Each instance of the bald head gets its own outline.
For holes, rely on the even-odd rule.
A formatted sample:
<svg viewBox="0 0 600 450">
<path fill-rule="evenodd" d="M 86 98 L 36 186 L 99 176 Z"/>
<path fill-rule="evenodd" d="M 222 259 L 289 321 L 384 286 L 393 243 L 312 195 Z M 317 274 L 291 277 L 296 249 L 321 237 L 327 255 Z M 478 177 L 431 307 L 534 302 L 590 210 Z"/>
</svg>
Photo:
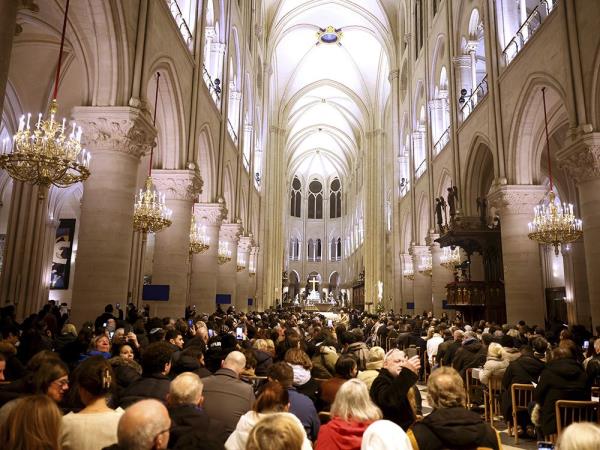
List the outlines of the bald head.
<svg viewBox="0 0 600 450">
<path fill-rule="evenodd" d="M 191 372 L 184 372 L 171 381 L 168 397 L 168 402 L 169 406 L 172 406 L 185 404 L 200 405 L 202 398 L 203 384 L 199 376 Z"/>
<path fill-rule="evenodd" d="M 231 351 L 227 356 L 223 362 L 222 367 L 228 369 L 232 370 L 239 374 L 242 373 L 245 368 L 246 364 L 246 359 L 243 353 L 236 351 Z"/>
<path fill-rule="evenodd" d="M 167 409 L 162 403 L 156 400 L 142 400 L 129 407 L 122 416 L 119 422 L 118 429 L 118 442 L 120 447 L 124 450 L 148 450 L 155 449 L 159 450 L 167 448 L 169 437 L 169 430 L 171 423 Z"/>
</svg>

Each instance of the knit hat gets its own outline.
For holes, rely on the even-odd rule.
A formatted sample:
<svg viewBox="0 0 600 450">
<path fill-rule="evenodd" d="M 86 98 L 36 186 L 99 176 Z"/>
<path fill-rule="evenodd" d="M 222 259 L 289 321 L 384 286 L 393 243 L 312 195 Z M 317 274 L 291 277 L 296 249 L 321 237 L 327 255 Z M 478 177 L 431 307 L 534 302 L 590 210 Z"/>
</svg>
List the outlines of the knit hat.
<svg viewBox="0 0 600 450">
<path fill-rule="evenodd" d="M 361 450 L 411 450 L 412 446 L 407 435 L 401 427 L 388 420 L 379 420 L 372 423 L 365 431 L 362 439 Z"/>
</svg>

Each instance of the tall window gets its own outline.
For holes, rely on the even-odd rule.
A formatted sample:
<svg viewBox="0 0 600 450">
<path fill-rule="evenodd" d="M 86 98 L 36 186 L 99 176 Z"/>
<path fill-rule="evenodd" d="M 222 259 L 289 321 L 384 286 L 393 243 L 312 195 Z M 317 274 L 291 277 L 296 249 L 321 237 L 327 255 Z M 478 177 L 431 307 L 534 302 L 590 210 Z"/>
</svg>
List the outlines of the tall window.
<svg viewBox="0 0 600 450">
<path fill-rule="evenodd" d="M 423 30 L 424 26 L 423 13 L 423 9 L 422 0 L 416 0 L 415 7 L 416 8 L 415 15 L 415 23 L 416 45 L 415 58 L 418 57 L 419 52 L 422 48 L 424 39 L 423 38 Z"/>
<path fill-rule="evenodd" d="M 301 218 L 301 202 L 302 198 L 301 191 L 301 184 L 300 180 L 296 177 L 294 177 L 291 190 L 290 197 L 290 216 L 295 217 Z"/>
<path fill-rule="evenodd" d="M 290 240 L 289 255 L 289 259 L 293 261 L 298 261 L 299 259 L 299 255 L 300 243 L 298 238 L 291 238 Z"/>
<path fill-rule="evenodd" d="M 336 178 L 331 182 L 330 187 L 330 195 L 329 199 L 330 213 L 330 218 L 337 218 L 341 217 L 341 185 L 340 180 Z"/>
<path fill-rule="evenodd" d="M 321 239 L 316 239 L 314 242 L 313 239 L 309 239 L 307 249 L 308 261 L 321 261 L 322 251 Z"/>
<path fill-rule="evenodd" d="M 342 245 L 341 238 L 333 238 L 330 243 L 330 260 L 333 261 L 340 261 L 342 256 Z"/>
<path fill-rule="evenodd" d="M 314 180 L 309 184 L 308 205 L 308 219 L 323 219 L 323 201 L 322 184 L 318 180 Z"/>
</svg>

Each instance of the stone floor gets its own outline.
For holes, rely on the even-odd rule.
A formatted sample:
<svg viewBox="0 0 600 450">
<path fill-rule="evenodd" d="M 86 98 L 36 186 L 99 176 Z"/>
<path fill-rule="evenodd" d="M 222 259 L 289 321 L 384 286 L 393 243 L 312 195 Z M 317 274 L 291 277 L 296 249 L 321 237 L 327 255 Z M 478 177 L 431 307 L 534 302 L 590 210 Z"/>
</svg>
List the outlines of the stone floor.
<svg viewBox="0 0 600 450">
<path fill-rule="evenodd" d="M 514 437 L 508 434 L 508 431 L 505 423 L 497 421 L 494 424 L 495 428 L 499 431 L 503 447 L 504 450 L 514 450 L 518 449 L 525 450 L 537 450 L 537 441 L 533 440 L 519 439 L 519 443 L 515 446 L 514 441 Z M 419 384 L 418 387 L 421 393 L 423 404 L 423 414 L 426 415 L 430 413 L 431 409 L 427 400 L 427 389 L 425 385 Z"/>
</svg>

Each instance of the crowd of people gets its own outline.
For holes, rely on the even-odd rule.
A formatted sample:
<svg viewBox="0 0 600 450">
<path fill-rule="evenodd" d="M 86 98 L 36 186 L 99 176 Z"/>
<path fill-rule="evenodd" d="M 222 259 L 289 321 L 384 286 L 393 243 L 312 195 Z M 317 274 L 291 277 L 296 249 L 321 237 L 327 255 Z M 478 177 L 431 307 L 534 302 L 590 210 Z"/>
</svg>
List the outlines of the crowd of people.
<svg viewBox="0 0 600 450">
<path fill-rule="evenodd" d="M 458 318 L 398 315 L 392 312 L 377 314 L 342 310 L 334 321 L 316 313 L 281 309 L 238 314 L 233 308 L 203 315 L 188 307 L 183 318 L 156 318 L 131 304 L 123 311 L 110 305 L 95 319 L 78 328 L 69 320 L 67 311 L 50 302 L 40 311 L 18 324 L 12 305 L 0 310 L 0 448 L 19 450 L 135 450 L 168 449 L 285 450 L 387 450 L 477 448 L 502 449 L 499 434 L 482 416 L 473 398 L 474 408 L 467 408 L 465 385 L 468 369 L 479 369 L 481 383 L 502 379 L 501 411 L 506 421 L 511 419 L 510 385 L 514 383 L 533 383 L 536 387 L 530 412 L 519 416 L 516 426 L 522 437 L 543 438 L 557 433 L 554 403 L 559 399 L 590 400 L 592 386 L 600 382 L 600 342 L 581 328 L 550 327 L 546 329 L 521 323 L 511 325 L 482 322 L 467 324 Z M 570 425 L 561 435 L 557 446 L 563 450 L 595 449 L 600 439 L 600 428 L 588 422 Z M 427 396 L 424 403 L 418 385 L 419 381 Z"/>
</svg>

